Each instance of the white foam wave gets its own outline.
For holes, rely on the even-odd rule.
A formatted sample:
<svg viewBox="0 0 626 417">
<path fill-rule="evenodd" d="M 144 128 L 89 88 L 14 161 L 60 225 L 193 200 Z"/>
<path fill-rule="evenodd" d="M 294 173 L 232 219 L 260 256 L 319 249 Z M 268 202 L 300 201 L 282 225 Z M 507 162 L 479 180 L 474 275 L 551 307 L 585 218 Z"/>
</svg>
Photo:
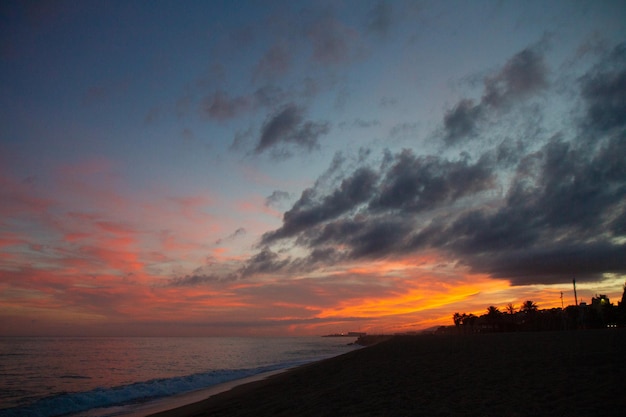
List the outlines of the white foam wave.
<svg viewBox="0 0 626 417">
<path fill-rule="evenodd" d="M 305 363 L 310 361 L 299 361 L 297 362 L 283 363 L 256 368 L 232 370 L 219 370 L 172 378 L 158 379 L 110 388 L 99 388 L 84 392 L 66 393 L 40 399 L 27 406 L 4 409 L 0 410 L 0 417 L 51 417 L 82 412 L 96 408 L 101 408 L 147 401 L 162 397 L 171 396 L 213 386 L 222 383 L 252 376 L 262 373 L 283 369 Z"/>
</svg>

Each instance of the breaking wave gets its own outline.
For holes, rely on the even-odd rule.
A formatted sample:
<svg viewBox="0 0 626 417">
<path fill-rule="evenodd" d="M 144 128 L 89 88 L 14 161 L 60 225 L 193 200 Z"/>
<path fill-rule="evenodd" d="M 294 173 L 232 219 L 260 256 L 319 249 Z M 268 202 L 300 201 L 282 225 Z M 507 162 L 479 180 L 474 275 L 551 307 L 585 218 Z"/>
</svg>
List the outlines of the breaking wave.
<svg viewBox="0 0 626 417">
<path fill-rule="evenodd" d="M 179 377 L 157 379 L 109 388 L 98 388 L 84 392 L 64 393 L 40 399 L 26 406 L 9 408 L 0 410 L 0 417 L 51 417 L 82 412 L 96 408 L 102 408 L 144 402 L 210 387 L 218 384 L 303 364 L 311 361 L 302 361 L 283 363 L 255 368 L 230 370 L 218 370 Z"/>
</svg>

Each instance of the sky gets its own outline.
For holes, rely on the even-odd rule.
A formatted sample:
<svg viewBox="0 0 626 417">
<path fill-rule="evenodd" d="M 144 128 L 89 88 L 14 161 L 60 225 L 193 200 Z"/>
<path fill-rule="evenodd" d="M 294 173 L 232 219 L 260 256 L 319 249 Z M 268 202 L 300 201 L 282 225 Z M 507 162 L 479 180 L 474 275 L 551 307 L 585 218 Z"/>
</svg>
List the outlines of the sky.
<svg viewBox="0 0 626 417">
<path fill-rule="evenodd" d="M 616 304 L 626 281 L 626 2 L 622 1 L 148 1 L 7 1 L 0 5 L 0 335 L 245 335 L 315 335 L 347 331 L 400 332 L 452 324 L 453 312 L 483 314 L 491 304 L 500 308 L 532 299 L 542 309 L 574 304 L 572 280 L 576 278 L 579 302 L 604 293 Z"/>
</svg>

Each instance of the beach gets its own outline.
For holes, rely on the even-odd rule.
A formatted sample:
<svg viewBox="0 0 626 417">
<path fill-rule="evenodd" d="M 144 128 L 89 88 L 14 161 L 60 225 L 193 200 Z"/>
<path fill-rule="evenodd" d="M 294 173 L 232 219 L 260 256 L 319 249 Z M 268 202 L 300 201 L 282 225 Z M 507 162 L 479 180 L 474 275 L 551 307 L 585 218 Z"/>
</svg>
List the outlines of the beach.
<svg viewBox="0 0 626 417">
<path fill-rule="evenodd" d="M 263 380 L 241 385 L 199 402 L 155 414 L 152 417 L 231 416 L 523 416 L 616 416 L 625 414 L 626 402 L 623 387 L 626 375 L 626 328 L 563 332 L 531 332 L 466 335 L 445 335 L 396 336 L 387 341 L 329 359 L 296 368 Z"/>
</svg>

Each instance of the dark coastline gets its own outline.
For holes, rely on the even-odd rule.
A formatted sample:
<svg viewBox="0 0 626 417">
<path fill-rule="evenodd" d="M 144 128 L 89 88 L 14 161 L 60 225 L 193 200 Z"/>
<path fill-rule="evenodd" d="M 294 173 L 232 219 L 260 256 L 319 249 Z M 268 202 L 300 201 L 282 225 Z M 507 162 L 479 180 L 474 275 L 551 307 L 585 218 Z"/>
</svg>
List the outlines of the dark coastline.
<svg viewBox="0 0 626 417">
<path fill-rule="evenodd" d="M 294 369 L 267 379 L 240 386 L 197 403 L 160 413 L 153 417 L 230 416 L 509 416 L 622 416 L 626 410 L 626 396 L 623 391 L 626 375 L 626 328 L 582 331 L 433 336 L 398 336 L 377 344 L 333 358 Z"/>
</svg>

